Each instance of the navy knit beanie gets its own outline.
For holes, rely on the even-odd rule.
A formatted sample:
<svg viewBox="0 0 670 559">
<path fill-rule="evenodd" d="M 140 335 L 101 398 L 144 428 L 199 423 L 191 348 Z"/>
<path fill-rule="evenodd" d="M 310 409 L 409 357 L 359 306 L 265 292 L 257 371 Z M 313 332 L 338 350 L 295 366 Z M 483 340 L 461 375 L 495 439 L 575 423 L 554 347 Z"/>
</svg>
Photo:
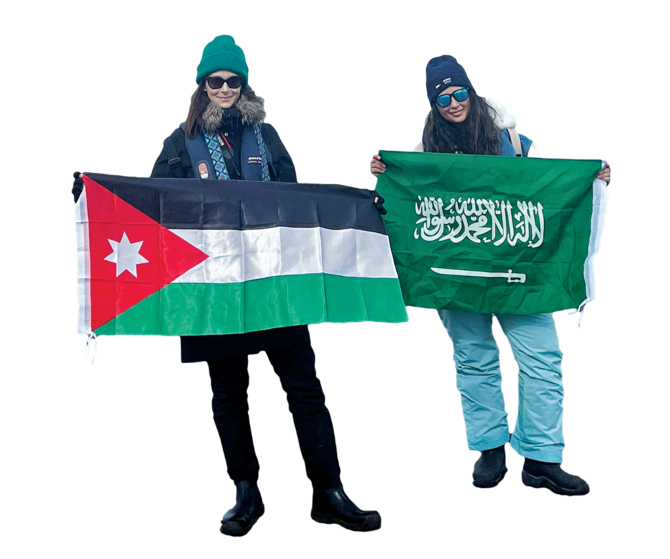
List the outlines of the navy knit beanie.
<svg viewBox="0 0 670 559">
<path fill-rule="evenodd" d="M 453 86 L 460 86 L 467 87 L 474 91 L 473 87 L 464 69 L 453 56 L 444 55 L 430 60 L 426 68 L 426 82 L 427 94 L 431 105 L 442 91 L 448 87 Z"/>
</svg>

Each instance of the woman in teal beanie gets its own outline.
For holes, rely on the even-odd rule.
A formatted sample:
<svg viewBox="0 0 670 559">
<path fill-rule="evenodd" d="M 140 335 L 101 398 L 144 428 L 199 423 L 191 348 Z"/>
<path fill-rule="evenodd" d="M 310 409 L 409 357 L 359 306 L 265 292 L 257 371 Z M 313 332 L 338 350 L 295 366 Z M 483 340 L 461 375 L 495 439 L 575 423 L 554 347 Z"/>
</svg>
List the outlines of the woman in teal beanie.
<svg viewBox="0 0 670 559">
<path fill-rule="evenodd" d="M 236 505 L 223 516 L 220 532 L 233 536 L 245 536 L 264 512 L 264 506 L 257 484 L 259 465 L 253 445 L 248 413 L 247 390 L 249 379 L 247 368 L 249 355 L 265 351 L 286 392 L 308 476 L 313 486 L 312 518 L 317 522 L 334 523 L 355 531 L 371 531 L 381 527 L 381 519 L 377 511 L 361 511 L 343 491 L 332 422 L 315 368 L 315 360 L 307 326 L 297 326 L 243 334 L 181 337 L 182 362 L 207 361 L 213 393 L 214 420 L 220 437 L 229 473 L 237 488 Z M 236 180 L 298 182 L 291 157 L 272 126 L 264 122 L 265 114 L 263 99 L 256 96 L 248 84 L 249 72 L 244 53 L 231 36 L 223 35 L 216 38 L 205 47 L 196 75 L 197 88 L 193 95 L 186 121 L 165 140 L 164 147 L 153 168 L 152 177 L 198 178 L 212 180 Z"/>
<path fill-rule="evenodd" d="M 204 49 L 202 57 L 197 69 L 196 83 L 200 84 L 204 78 L 222 69 L 241 76 L 244 80 L 245 85 L 248 81 L 248 68 L 243 50 L 235 43 L 234 38 L 228 35 L 221 35 L 212 40 Z"/>
</svg>

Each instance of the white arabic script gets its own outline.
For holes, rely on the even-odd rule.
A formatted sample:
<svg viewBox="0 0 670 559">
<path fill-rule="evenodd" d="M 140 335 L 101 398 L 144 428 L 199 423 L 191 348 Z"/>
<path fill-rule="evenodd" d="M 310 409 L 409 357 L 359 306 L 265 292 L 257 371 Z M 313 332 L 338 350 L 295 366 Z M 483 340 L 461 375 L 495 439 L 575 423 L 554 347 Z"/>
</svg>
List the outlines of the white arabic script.
<svg viewBox="0 0 670 559">
<path fill-rule="evenodd" d="M 527 243 L 530 248 L 540 247 L 544 239 L 544 222 L 543 207 L 541 202 L 517 201 L 515 206 L 508 200 L 498 200 L 467 198 L 451 199 L 447 206 L 441 198 L 418 196 L 419 202 L 415 202 L 415 213 L 420 216 L 415 225 L 422 225 L 414 230 L 414 238 L 429 241 L 450 241 L 457 244 L 466 239 L 476 243 L 492 243 L 496 246 L 506 243 L 514 247 L 518 242 Z"/>
</svg>

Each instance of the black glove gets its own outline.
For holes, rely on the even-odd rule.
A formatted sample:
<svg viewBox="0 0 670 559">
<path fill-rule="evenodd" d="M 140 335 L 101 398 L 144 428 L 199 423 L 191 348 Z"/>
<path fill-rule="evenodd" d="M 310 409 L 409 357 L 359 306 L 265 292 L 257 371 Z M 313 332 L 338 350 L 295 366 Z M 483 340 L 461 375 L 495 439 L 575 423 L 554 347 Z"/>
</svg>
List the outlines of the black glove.
<svg viewBox="0 0 670 559">
<path fill-rule="evenodd" d="M 73 174 L 75 180 L 73 185 L 72 192 L 74 199 L 75 203 L 77 202 L 83 190 L 84 184 L 82 176 L 78 171 Z"/>
<path fill-rule="evenodd" d="M 385 199 L 375 192 L 373 194 L 377 200 L 375 204 L 374 199 L 373 197 L 373 202 L 376 206 L 377 210 L 379 211 L 381 215 L 385 215 L 389 212 L 385 209 L 383 205 L 385 201 Z"/>
</svg>

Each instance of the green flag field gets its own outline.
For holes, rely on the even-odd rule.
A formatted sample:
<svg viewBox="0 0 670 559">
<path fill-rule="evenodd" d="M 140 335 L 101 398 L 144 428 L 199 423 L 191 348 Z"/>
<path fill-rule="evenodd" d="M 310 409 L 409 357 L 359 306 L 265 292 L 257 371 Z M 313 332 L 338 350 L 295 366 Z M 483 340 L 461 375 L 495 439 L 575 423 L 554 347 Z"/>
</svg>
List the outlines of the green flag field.
<svg viewBox="0 0 670 559">
<path fill-rule="evenodd" d="M 534 314 L 577 308 L 594 298 L 593 257 L 596 253 L 603 225 L 607 185 L 596 177 L 602 165 L 601 160 L 569 160 L 383 151 L 379 153 L 388 170 L 378 176 L 377 191 L 385 200 L 384 205 L 388 213 L 384 219 L 405 303 L 409 306 L 486 313 Z"/>
</svg>

